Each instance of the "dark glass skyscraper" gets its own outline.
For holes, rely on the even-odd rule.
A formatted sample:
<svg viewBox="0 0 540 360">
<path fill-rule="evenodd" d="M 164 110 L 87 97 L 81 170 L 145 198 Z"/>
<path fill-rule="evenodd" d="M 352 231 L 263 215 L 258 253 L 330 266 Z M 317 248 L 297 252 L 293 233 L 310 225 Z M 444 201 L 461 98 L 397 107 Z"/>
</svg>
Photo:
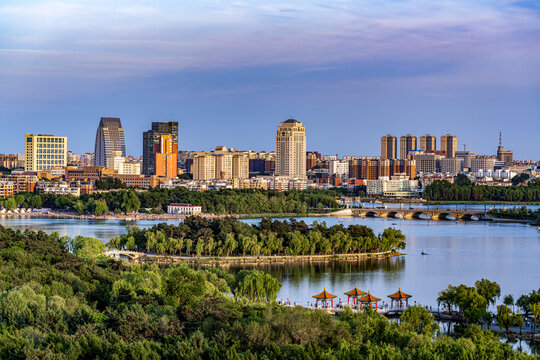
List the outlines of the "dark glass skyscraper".
<svg viewBox="0 0 540 360">
<path fill-rule="evenodd" d="M 146 175 L 153 175 L 155 168 L 154 145 L 159 144 L 161 135 L 165 135 L 169 134 L 172 135 L 173 143 L 178 145 L 178 122 L 152 122 L 152 129 L 143 133 L 143 154 L 142 173 Z"/>
<path fill-rule="evenodd" d="M 97 166 L 107 166 L 107 158 L 113 157 L 112 151 L 122 151 L 122 156 L 126 156 L 124 132 L 119 118 L 114 118 L 102 117 L 96 133 L 95 148 L 95 153 L 94 164 Z"/>
</svg>

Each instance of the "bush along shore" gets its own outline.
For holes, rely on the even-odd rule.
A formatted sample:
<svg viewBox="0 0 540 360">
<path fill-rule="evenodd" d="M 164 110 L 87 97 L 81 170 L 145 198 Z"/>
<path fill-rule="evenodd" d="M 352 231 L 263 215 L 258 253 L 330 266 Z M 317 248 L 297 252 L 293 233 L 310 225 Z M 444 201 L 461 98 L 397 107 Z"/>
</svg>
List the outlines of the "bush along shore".
<svg viewBox="0 0 540 360">
<path fill-rule="evenodd" d="M 0 359 L 43 359 L 47 360 L 90 359 L 118 360 L 137 359 L 221 359 L 225 360 L 280 359 L 449 359 L 536 359 L 536 357 L 515 351 L 507 344 L 501 342 L 491 331 L 483 330 L 477 325 L 469 324 L 451 337 L 441 334 L 432 314 L 420 306 L 410 306 L 398 322 L 391 321 L 369 308 L 358 314 L 348 309 L 334 316 L 324 311 L 276 305 L 275 298 L 282 285 L 274 277 L 256 270 L 244 270 L 235 275 L 215 267 L 197 270 L 183 264 L 162 268 L 146 265 L 130 265 L 102 256 L 104 245 L 97 239 L 79 237 L 68 239 L 42 232 L 20 231 L 0 227 Z M 466 314 L 467 296 L 479 300 L 472 289 L 469 295 L 445 295 L 440 299 L 451 306 L 456 302 Z M 505 307 L 497 315 L 503 324 L 506 318 L 514 319 Z M 477 291 L 484 300 L 483 290 L 477 286 Z"/>
<path fill-rule="evenodd" d="M 127 233 L 120 237 L 112 238 L 107 245 L 109 249 L 136 251 L 162 255 L 213 257 L 249 256 L 253 257 L 282 255 L 293 256 L 374 253 L 393 253 L 405 248 L 406 238 L 402 231 L 392 228 L 385 229 L 382 234 L 376 235 L 371 228 L 361 225 L 353 225 L 346 227 L 342 225 L 327 226 L 325 222 L 314 222 L 310 227 L 303 221 L 298 221 L 293 218 L 288 221 L 272 220 L 264 217 L 258 225 L 251 225 L 234 218 L 208 219 L 192 215 L 176 226 L 163 223 L 156 225 L 149 229 L 141 229 L 136 226 L 128 226 Z"/>
</svg>

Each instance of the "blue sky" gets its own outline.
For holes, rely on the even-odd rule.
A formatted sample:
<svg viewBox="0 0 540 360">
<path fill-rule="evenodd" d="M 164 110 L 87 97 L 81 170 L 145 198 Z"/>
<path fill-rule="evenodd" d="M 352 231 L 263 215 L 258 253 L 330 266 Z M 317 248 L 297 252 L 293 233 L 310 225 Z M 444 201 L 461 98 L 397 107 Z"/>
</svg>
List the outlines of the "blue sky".
<svg viewBox="0 0 540 360">
<path fill-rule="evenodd" d="M 169 121 L 173 115 L 180 124 L 180 149 L 201 150 L 223 145 L 244 149 L 273 150 L 276 126 L 291 115 L 306 124 L 309 150 L 342 155 L 379 155 L 379 137 L 389 132 L 397 136 L 408 133 L 441 135 L 450 132 L 458 136 L 459 147 L 465 140 L 469 149 L 485 155 L 495 153 L 499 131 L 503 131 L 503 143 L 521 159 L 539 159 L 540 107 L 540 7 L 536 1 L 481 0 L 293 1 L 144 1 L 140 0 L 48 1 L 4 0 L 0 4 L 0 119 L 2 126 L 0 152 L 23 152 L 23 133 L 52 133 L 69 137 L 69 148 L 76 152 L 93 151 L 96 127 L 101 116 L 120 116 L 125 130 L 128 154 L 140 155 L 143 131 L 154 121 Z"/>
</svg>

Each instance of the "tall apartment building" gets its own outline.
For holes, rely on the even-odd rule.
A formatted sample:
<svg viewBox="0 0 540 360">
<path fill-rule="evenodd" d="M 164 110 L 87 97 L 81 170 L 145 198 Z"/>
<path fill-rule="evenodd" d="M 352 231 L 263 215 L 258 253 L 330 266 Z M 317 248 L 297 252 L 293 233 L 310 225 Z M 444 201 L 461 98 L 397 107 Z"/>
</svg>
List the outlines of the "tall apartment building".
<svg viewBox="0 0 540 360">
<path fill-rule="evenodd" d="M 397 158 L 397 139 L 394 135 L 389 134 L 388 135 L 381 137 L 381 159 L 393 159 Z"/>
<path fill-rule="evenodd" d="M 451 134 L 447 134 L 442 136 L 441 137 L 440 142 L 440 146 L 441 146 L 440 150 L 446 152 L 446 157 L 449 158 L 454 158 L 457 150 L 457 137 Z"/>
<path fill-rule="evenodd" d="M 297 178 L 306 178 L 306 139 L 305 128 L 302 123 L 294 119 L 289 119 L 279 125 L 276 136 L 276 175 L 281 176 L 285 176 Z"/>
<path fill-rule="evenodd" d="M 216 167 L 216 161 L 214 156 L 208 153 L 204 154 L 198 155 L 193 158 L 192 171 L 194 181 L 195 180 L 211 180 L 217 178 L 215 173 Z"/>
<path fill-rule="evenodd" d="M 406 134 L 408 135 L 402 136 L 400 138 L 400 159 L 407 159 L 410 151 L 414 151 L 417 150 L 417 137 L 410 134 Z"/>
<path fill-rule="evenodd" d="M 178 154 L 177 143 L 174 143 L 173 137 L 170 133 L 165 135 L 161 135 L 159 144 L 154 144 L 154 157 L 155 155 L 154 164 L 154 174 L 159 177 L 171 178 L 175 178 L 178 172 L 177 167 L 177 158 Z"/>
<path fill-rule="evenodd" d="M 430 134 L 426 134 L 426 135 L 420 137 L 420 150 L 427 151 L 435 151 L 436 149 L 436 137 Z"/>
<path fill-rule="evenodd" d="M 25 171 L 40 171 L 53 168 L 54 167 L 66 167 L 67 163 L 67 137 L 61 137 L 50 135 L 41 135 L 25 134 Z"/>
<path fill-rule="evenodd" d="M 123 157 L 126 157 L 125 140 L 124 132 L 121 123 L 120 118 L 116 118 L 102 117 L 96 132 L 94 164 L 96 166 L 107 166 L 107 158 L 113 157 L 112 152 L 115 151 L 121 151 Z"/>
<path fill-rule="evenodd" d="M 249 159 L 247 155 L 242 154 L 232 155 L 232 179 L 245 179 L 249 178 Z"/>
<path fill-rule="evenodd" d="M 237 151 L 233 152 L 229 152 L 226 147 L 216 147 L 215 152 L 200 152 L 193 158 L 192 172 L 194 180 L 217 180 L 245 179 L 249 178 L 249 167 L 250 161 L 247 153 Z"/>
<path fill-rule="evenodd" d="M 151 129 L 143 133 L 143 149 L 142 172 L 146 175 L 152 175 L 155 171 L 155 159 L 154 150 L 156 145 L 160 144 L 161 139 L 161 135 L 171 135 L 173 144 L 176 144 L 177 148 L 178 148 L 179 139 L 178 122 L 170 121 L 172 122 L 152 122 Z"/>
</svg>

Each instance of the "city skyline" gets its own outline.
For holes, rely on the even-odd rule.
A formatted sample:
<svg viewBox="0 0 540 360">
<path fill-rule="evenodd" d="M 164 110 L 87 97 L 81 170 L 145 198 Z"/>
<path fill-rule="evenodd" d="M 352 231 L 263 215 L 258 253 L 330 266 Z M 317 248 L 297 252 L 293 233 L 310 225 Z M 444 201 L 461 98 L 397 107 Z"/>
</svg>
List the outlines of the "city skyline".
<svg viewBox="0 0 540 360">
<path fill-rule="evenodd" d="M 141 2 L 42 1 L 3 2 L 0 6 L 0 78 L 0 114 L 4 135 L 0 152 L 23 152 L 19 139 L 26 133 L 52 133 L 71 138 L 70 149 L 80 154 L 93 149 L 93 140 L 86 135 L 95 131 L 95 120 L 102 116 L 121 117 L 125 129 L 127 153 L 141 154 L 140 134 L 157 121 L 179 121 L 181 133 L 180 149 L 210 149 L 219 144 L 245 149 L 272 150 L 274 138 L 260 135 L 272 133 L 276 123 L 292 115 L 311 129 L 307 148 L 325 153 L 377 155 L 381 134 L 456 134 L 460 151 L 464 140 L 478 153 L 495 153 L 499 130 L 503 132 L 505 146 L 514 150 L 516 159 L 537 159 L 536 133 L 540 130 L 540 68 L 540 14 L 538 4 L 528 1 L 390 2 L 384 5 L 371 1 L 353 3 L 341 2 L 322 4 L 303 1 L 290 5 L 274 2 L 226 3 L 203 1 L 192 4 Z M 212 130 L 199 137 L 201 124 Z M 239 130 L 251 128 L 251 133 L 239 135 Z"/>
</svg>

